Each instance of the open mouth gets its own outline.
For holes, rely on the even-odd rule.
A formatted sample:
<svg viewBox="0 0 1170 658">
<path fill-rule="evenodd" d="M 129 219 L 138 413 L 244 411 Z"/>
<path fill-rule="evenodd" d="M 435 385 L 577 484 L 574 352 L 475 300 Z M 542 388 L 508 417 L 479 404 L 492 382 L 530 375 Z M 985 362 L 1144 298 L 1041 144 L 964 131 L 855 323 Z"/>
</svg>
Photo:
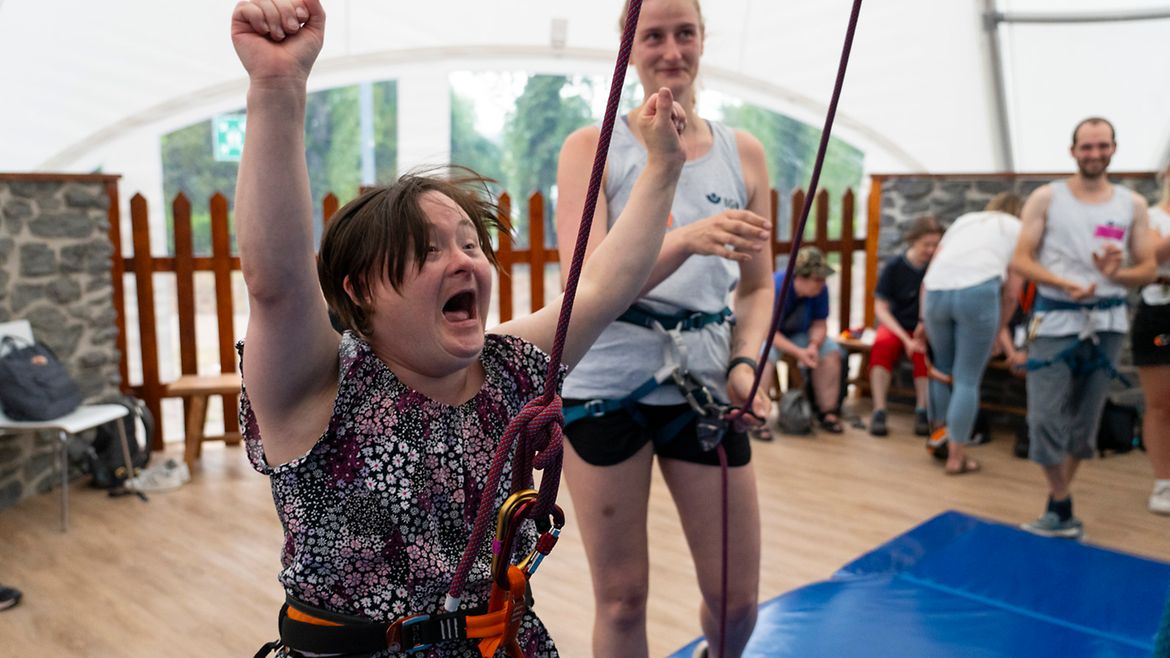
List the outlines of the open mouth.
<svg viewBox="0 0 1170 658">
<path fill-rule="evenodd" d="M 476 294 L 472 291 L 465 291 L 456 294 L 449 299 L 444 305 L 442 309 L 442 313 L 447 320 L 451 322 L 460 322 L 474 319 L 477 317 L 476 306 Z"/>
</svg>

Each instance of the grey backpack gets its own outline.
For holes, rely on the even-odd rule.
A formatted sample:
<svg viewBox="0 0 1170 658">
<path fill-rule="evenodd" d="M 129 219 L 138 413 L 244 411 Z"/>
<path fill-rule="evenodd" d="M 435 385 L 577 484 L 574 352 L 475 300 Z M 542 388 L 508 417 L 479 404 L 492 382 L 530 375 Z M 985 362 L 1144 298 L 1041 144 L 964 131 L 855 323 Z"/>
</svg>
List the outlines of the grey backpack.
<svg viewBox="0 0 1170 658">
<path fill-rule="evenodd" d="M 813 427 L 813 413 L 811 404 L 803 390 L 797 389 L 791 389 L 783 393 L 779 401 L 779 410 L 778 427 L 782 433 L 795 435 L 807 435 L 812 433 Z"/>
</svg>

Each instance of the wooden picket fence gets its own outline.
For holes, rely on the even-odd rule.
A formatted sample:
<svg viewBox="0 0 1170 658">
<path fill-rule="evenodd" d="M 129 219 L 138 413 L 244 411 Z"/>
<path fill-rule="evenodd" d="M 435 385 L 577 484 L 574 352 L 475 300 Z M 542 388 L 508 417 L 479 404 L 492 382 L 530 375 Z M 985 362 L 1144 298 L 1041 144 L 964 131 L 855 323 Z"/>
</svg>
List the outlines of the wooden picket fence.
<svg viewBox="0 0 1170 658">
<path fill-rule="evenodd" d="M 196 273 L 211 272 L 214 283 L 219 371 L 232 374 L 237 368 L 233 311 L 232 274 L 240 269 L 239 257 L 233 253 L 227 198 L 218 193 L 210 199 L 211 256 L 194 256 L 190 201 L 181 193 L 173 200 L 174 257 L 152 255 L 147 200 L 139 193 L 129 200 L 133 254 L 114 259 L 114 301 L 118 315 L 122 382 L 129 382 L 125 319 L 127 299 L 122 282 L 124 274 L 132 273 L 135 283 L 142 384 L 128 388 L 145 402 L 159 422 L 153 440 L 154 449 L 162 449 L 163 423 L 162 403 L 167 383 L 160 380 L 158 321 L 154 304 L 154 278 L 160 274 L 175 276 L 179 346 L 179 373 L 198 374 L 195 290 Z M 516 248 L 510 235 L 500 234 L 498 241 L 499 279 L 498 308 L 500 322 L 514 317 L 513 273 L 517 265 L 528 265 L 531 311 L 542 307 L 545 293 L 545 264 L 559 262 L 556 248 L 548 245 L 544 234 L 545 200 L 538 192 L 527 199 L 528 223 L 528 248 Z M 839 304 L 836 310 L 841 328 L 850 326 L 854 260 L 857 254 L 866 252 L 866 238 L 854 236 L 855 198 L 851 189 L 841 196 L 842 221 L 840 236 L 829 237 L 829 193 L 822 189 L 817 195 L 809 228 L 806 232 L 807 243 L 819 246 L 826 254 L 839 254 Z M 238 396 L 224 396 L 224 436 L 216 437 L 235 443 L 240 439 L 237 410 Z M 330 218 L 340 205 L 336 196 L 328 193 L 322 201 L 323 217 Z M 793 240 L 773 236 L 773 254 L 788 254 Z M 806 197 L 803 190 L 792 194 L 793 216 L 798 215 Z M 501 217 L 511 217 L 511 199 L 505 194 L 499 200 Z M 779 196 L 772 190 L 773 226 L 781 225 L 776 220 Z M 110 229 L 113 244 L 122 244 L 116 220 Z M 795 228 L 796 216 L 789 224 Z"/>
</svg>

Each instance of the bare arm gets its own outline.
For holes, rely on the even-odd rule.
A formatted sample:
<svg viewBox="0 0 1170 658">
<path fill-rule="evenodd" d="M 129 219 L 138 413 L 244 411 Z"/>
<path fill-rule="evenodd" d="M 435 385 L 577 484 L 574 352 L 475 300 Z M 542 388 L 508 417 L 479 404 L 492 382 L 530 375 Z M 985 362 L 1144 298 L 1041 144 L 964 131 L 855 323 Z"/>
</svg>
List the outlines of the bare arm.
<svg viewBox="0 0 1170 658">
<path fill-rule="evenodd" d="M 558 159 L 557 182 L 558 193 L 556 207 L 557 243 L 562 284 L 566 283 L 580 228 L 580 223 L 584 209 L 593 162 L 600 136 L 598 127 L 590 126 L 575 131 L 565 140 Z M 586 251 L 586 261 L 607 235 L 608 202 L 604 192 L 608 169 L 603 174 Z"/>
<path fill-rule="evenodd" d="M 642 292 L 647 293 L 668 277 L 692 255 L 714 255 L 743 263 L 770 253 L 771 222 L 763 215 L 748 209 L 727 209 L 717 214 L 667 233 L 660 255 Z"/>
<path fill-rule="evenodd" d="M 1018 304 L 1024 281 L 1022 277 L 1009 269 L 1006 280 L 1001 288 L 1001 302 L 999 310 L 999 323 L 992 352 L 993 357 L 1001 353 L 1009 362 L 1015 353 L 1015 347 L 1008 326 Z"/>
<path fill-rule="evenodd" d="M 1000 314 L 999 331 L 1007 330 L 1006 329 L 1018 305 L 1024 282 L 1023 278 L 1017 273 L 1013 271 L 1009 271 L 1007 278 L 1002 287 L 1001 296 Z"/>
<path fill-rule="evenodd" d="M 261 430 L 266 457 L 271 464 L 283 463 L 307 450 L 325 428 L 336 389 L 337 336 L 331 329 L 317 279 L 311 227 L 312 210 L 303 137 L 307 76 L 323 41 L 324 14 L 317 0 L 309 0 L 281 5 L 266 1 L 239 4 L 233 14 L 232 33 L 234 45 L 250 77 L 247 105 L 248 127 L 238 179 L 235 204 L 241 264 L 250 302 L 244 381 Z M 306 11 L 307 23 L 295 31 L 281 25 L 281 18 L 296 22 L 295 7 Z"/>
<path fill-rule="evenodd" d="M 827 334 L 827 320 L 816 320 L 811 323 L 808 334 L 810 347 L 818 350 L 825 341 Z"/>
<path fill-rule="evenodd" d="M 744 356 L 755 359 L 759 357 L 761 349 L 767 340 L 775 294 L 770 240 L 765 240 L 756 256 L 740 263 L 740 279 L 734 294 L 734 308 L 736 315 L 736 323 L 733 329 L 730 357 Z M 757 139 L 742 131 L 737 131 L 736 136 L 748 199 L 748 210 L 760 217 L 772 217 L 770 186 L 763 146 Z M 747 400 L 755 375 L 747 368 L 736 368 L 729 373 L 728 394 L 731 404 L 749 407 L 758 418 L 766 417 L 771 403 L 766 394 L 767 386 L 761 386 L 753 400 Z"/>
<path fill-rule="evenodd" d="M 904 343 L 912 340 L 912 337 L 901 326 L 890 310 L 889 302 L 880 298 L 875 298 L 874 305 L 875 317 L 877 318 L 880 325 L 884 326 L 897 336 Z"/>
<path fill-rule="evenodd" d="M 649 100 L 638 118 L 638 127 L 647 144 L 648 156 L 647 165 L 635 183 L 628 203 L 606 237 L 593 251 L 583 268 L 562 361 L 571 368 L 580 360 L 605 327 L 619 316 L 637 297 L 659 253 L 678 178 L 685 160 L 685 153 L 678 126 L 686 114 L 673 101 L 669 90 L 664 88 Z M 519 336 L 550 352 L 563 296 L 561 300 L 536 312 L 501 325 L 492 331 Z"/>
<path fill-rule="evenodd" d="M 1131 227 L 1129 248 L 1131 260 L 1131 266 L 1118 268 L 1110 277 L 1113 282 L 1129 287 L 1134 287 L 1153 282 L 1157 275 L 1157 263 L 1155 255 L 1154 233 L 1149 224 L 1148 206 L 1144 198 L 1134 192 L 1134 218 Z"/>
<path fill-rule="evenodd" d="M 1156 261 L 1160 266 L 1170 261 L 1170 234 L 1162 235 L 1151 228 L 1151 233 L 1154 240 L 1154 253 Z"/>
</svg>

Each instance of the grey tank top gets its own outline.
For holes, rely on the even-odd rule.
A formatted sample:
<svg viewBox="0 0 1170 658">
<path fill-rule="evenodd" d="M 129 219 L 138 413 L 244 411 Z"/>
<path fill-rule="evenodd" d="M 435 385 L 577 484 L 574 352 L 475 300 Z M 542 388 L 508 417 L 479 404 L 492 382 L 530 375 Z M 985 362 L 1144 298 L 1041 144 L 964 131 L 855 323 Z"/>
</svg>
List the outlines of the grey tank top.
<svg viewBox="0 0 1170 658">
<path fill-rule="evenodd" d="M 565 398 L 622 398 L 653 376 L 665 362 L 669 348 L 667 335 L 636 325 L 619 321 L 610 324 L 566 379 L 563 394 Z M 685 164 L 676 189 L 668 232 L 728 209 L 746 208 L 748 200 L 734 131 L 718 123 L 708 122 L 713 134 L 713 146 L 706 154 Z M 714 256 L 691 256 L 671 275 L 638 301 L 638 305 L 659 313 L 673 314 L 685 311 L 716 312 L 728 306 L 739 279 L 739 264 Z M 607 226 L 612 227 L 629 199 L 635 181 L 646 165 L 646 150 L 634 136 L 625 117 L 615 123 L 608 159 L 605 192 L 608 205 Z M 730 323 L 722 323 L 683 333 L 688 369 L 720 399 L 726 401 L 726 371 L 730 347 Z M 674 387 L 666 384 L 639 401 L 656 405 L 678 404 L 685 401 Z"/>
<path fill-rule="evenodd" d="M 1125 297 L 1127 288 L 1108 279 L 1093 264 L 1093 254 L 1109 244 L 1119 247 L 1124 254 L 1123 259 L 1128 260 L 1131 225 L 1133 221 L 1133 198 L 1128 188 L 1112 185 L 1113 194 L 1108 201 L 1096 204 L 1079 201 L 1069 189 L 1065 180 L 1051 182 L 1052 193 L 1043 237 L 1038 255 L 1039 263 L 1056 275 L 1087 285 L 1094 282 L 1096 298 Z M 1125 306 L 1118 306 L 1110 309 L 1087 311 L 1051 311 L 1046 313 L 1039 327 L 1038 335 L 1066 335 L 1079 333 L 1087 329 L 1095 331 L 1127 331 L 1128 323 Z M 1040 284 L 1039 292 L 1045 296 L 1060 300 L 1071 300 L 1063 290 Z"/>
</svg>

